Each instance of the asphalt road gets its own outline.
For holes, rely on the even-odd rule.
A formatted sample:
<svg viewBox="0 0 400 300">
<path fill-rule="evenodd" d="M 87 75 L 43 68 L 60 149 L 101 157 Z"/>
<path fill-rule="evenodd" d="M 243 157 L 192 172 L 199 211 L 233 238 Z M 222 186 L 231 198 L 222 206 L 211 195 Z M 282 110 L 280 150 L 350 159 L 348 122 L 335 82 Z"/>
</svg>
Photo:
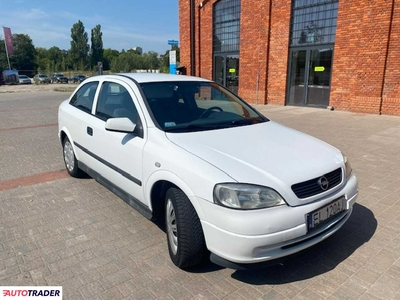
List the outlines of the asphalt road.
<svg viewBox="0 0 400 300">
<path fill-rule="evenodd" d="M 256 271 L 237 271 L 223 268 L 207 263 L 201 267 L 187 271 L 180 270 L 170 262 L 165 234 L 157 225 L 147 220 L 117 197 L 90 178 L 79 180 L 68 177 L 64 169 L 60 144 L 57 135 L 57 107 L 70 94 L 59 92 L 11 92 L 0 88 L 0 285 L 63 285 L 64 299 L 315 299 L 400 299 L 400 161 L 400 118 L 307 108 L 270 106 L 256 106 L 262 113 L 274 120 L 317 137 L 339 148 L 348 156 L 359 179 L 360 194 L 352 216 L 344 227 L 330 238 L 279 265 Z"/>
</svg>

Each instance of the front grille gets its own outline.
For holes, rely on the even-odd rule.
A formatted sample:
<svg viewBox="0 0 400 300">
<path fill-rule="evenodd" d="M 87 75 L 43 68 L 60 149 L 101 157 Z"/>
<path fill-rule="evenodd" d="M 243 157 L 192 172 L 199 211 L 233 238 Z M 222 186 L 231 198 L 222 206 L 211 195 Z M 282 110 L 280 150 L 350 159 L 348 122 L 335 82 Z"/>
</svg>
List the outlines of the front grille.
<svg viewBox="0 0 400 300">
<path fill-rule="evenodd" d="M 292 190 L 296 195 L 297 197 L 301 199 L 313 196 L 329 190 L 340 184 L 342 180 L 342 172 L 341 167 L 331 172 L 316 178 L 303 182 L 292 185 Z M 326 178 L 328 182 L 328 187 L 326 190 L 322 189 L 318 181 L 322 176 Z"/>
</svg>

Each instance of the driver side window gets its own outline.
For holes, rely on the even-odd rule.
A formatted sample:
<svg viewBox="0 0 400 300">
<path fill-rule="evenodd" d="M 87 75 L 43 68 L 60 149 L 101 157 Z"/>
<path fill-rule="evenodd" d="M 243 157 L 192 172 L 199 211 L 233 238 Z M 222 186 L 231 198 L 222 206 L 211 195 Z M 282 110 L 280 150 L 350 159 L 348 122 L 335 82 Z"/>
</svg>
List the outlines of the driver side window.
<svg viewBox="0 0 400 300">
<path fill-rule="evenodd" d="M 126 88 L 121 85 L 117 83 L 111 82 L 104 82 L 102 86 L 97 104 L 95 116 L 105 121 L 110 118 L 126 117 L 130 119 L 134 124 L 138 125 L 140 122 L 137 110 L 134 103 L 132 98 Z"/>
<path fill-rule="evenodd" d="M 89 82 L 81 87 L 73 96 L 70 101 L 70 104 L 86 112 L 91 113 L 92 108 L 96 91 L 97 90 L 98 82 Z"/>
</svg>

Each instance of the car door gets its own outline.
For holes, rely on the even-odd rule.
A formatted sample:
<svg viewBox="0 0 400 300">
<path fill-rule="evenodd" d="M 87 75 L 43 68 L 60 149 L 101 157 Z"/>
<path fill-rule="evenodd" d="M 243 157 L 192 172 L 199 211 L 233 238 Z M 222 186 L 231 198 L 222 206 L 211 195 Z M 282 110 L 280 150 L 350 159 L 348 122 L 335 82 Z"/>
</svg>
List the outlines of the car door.
<svg viewBox="0 0 400 300">
<path fill-rule="evenodd" d="M 81 86 L 73 95 L 69 103 L 68 112 L 62 115 L 67 119 L 63 121 L 67 128 L 72 142 L 76 150 L 76 155 L 79 161 L 88 165 L 88 154 L 84 151 L 87 147 L 86 143 L 87 127 L 87 123 L 91 114 L 95 96 L 99 83 L 98 81 L 91 81 Z"/>
<path fill-rule="evenodd" d="M 106 179 L 132 196 L 137 200 L 143 203 L 142 174 L 142 153 L 145 143 L 142 125 L 143 116 L 139 115 L 137 107 L 137 100 L 135 95 L 129 85 L 116 79 L 115 80 L 103 82 L 100 90 L 94 114 L 90 118 L 88 125 L 92 133 L 86 135 L 87 145 L 92 157 L 92 163 L 96 172 Z M 135 133 L 125 133 L 105 130 L 105 126 L 107 119 L 115 117 L 128 117 L 136 126 Z"/>
</svg>

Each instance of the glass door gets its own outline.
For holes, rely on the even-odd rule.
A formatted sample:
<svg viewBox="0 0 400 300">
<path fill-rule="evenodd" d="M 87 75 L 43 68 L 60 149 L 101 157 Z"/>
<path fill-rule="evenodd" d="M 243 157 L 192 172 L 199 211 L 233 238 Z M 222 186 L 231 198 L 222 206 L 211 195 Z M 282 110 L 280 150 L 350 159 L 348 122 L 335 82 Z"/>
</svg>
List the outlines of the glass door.
<svg viewBox="0 0 400 300">
<path fill-rule="evenodd" d="M 226 58 L 226 71 L 225 86 L 233 92 L 233 93 L 238 94 L 238 90 L 239 70 L 239 55 L 228 55 Z"/>
<path fill-rule="evenodd" d="M 307 50 L 291 50 L 291 60 L 289 82 L 289 88 L 287 105 L 303 105 L 303 102 L 305 90 L 304 88 L 305 84 L 306 70 L 306 66 Z"/>
<path fill-rule="evenodd" d="M 333 48 L 327 48 L 325 49 L 318 49 L 310 50 L 310 56 L 308 80 L 306 103 L 306 105 L 313 106 L 329 106 L 330 84 Z"/>
<path fill-rule="evenodd" d="M 224 57 L 220 55 L 216 55 L 215 57 L 214 55 L 214 76 L 213 80 L 222 85 L 224 85 L 224 76 L 225 78 L 224 69 L 224 62 L 225 58 Z"/>
<path fill-rule="evenodd" d="M 318 48 L 297 50 L 295 49 L 291 50 L 290 55 L 290 68 L 287 98 L 287 105 L 314 106 L 329 106 L 330 85 L 333 51 L 333 47 L 327 46 Z"/>
<path fill-rule="evenodd" d="M 219 54 L 214 56 L 214 61 L 213 80 L 222 85 L 226 87 L 234 93 L 236 94 L 238 93 L 239 73 L 239 54 Z"/>
</svg>

